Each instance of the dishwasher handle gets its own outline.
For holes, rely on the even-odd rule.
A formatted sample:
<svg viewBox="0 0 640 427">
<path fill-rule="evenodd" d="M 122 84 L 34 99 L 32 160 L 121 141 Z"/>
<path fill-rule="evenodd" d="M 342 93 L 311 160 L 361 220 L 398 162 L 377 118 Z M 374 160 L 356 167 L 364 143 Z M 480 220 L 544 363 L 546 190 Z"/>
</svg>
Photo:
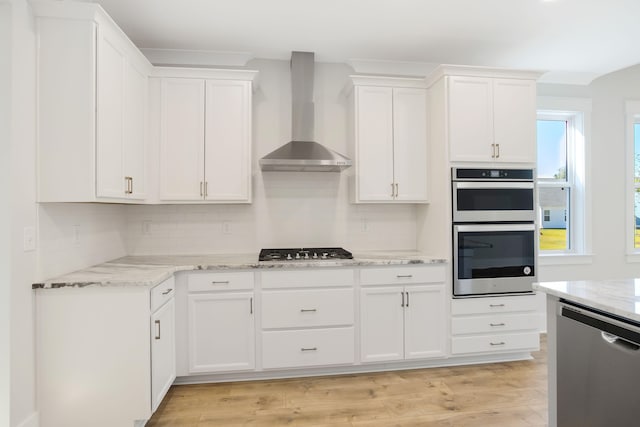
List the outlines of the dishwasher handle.
<svg viewBox="0 0 640 427">
<path fill-rule="evenodd" d="M 631 351 L 637 351 L 640 349 L 640 345 L 626 340 L 615 335 L 607 332 L 601 331 L 601 336 L 603 340 L 612 345 L 617 346 L 624 350 Z"/>
</svg>

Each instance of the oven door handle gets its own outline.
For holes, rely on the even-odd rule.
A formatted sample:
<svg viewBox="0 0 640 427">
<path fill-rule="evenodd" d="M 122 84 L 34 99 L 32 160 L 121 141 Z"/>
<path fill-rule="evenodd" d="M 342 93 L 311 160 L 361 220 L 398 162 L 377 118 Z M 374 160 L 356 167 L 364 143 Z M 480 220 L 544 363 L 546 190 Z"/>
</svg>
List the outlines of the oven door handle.
<svg viewBox="0 0 640 427">
<path fill-rule="evenodd" d="M 452 186 L 456 189 L 534 189 L 534 182 L 488 182 L 484 182 L 454 182 Z"/>
<path fill-rule="evenodd" d="M 462 225 L 455 225 L 454 230 L 458 232 L 483 232 L 506 231 L 535 231 L 536 227 L 534 223 L 524 223 L 522 224 L 484 224 Z"/>
</svg>

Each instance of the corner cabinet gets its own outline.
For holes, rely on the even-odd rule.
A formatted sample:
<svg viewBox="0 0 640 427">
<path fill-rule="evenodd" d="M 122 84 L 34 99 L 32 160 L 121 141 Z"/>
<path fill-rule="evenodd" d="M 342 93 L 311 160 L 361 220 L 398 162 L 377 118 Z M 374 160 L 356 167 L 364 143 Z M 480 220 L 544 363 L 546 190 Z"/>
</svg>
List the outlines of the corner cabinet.
<svg viewBox="0 0 640 427">
<path fill-rule="evenodd" d="M 446 136 L 449 149 L 449 161 L 454 162 L 513 163 L 536 163 L 536 80 L 541 73 L 526 71 L 517 71 L 472 67 L 440 66 L 431 78 L 430 92 L 436 92 L 431 98 L 437 103 L 431 107 L 436 112 L 435 117 L 443 117 L 446 123 L 437 125 L 444 125 L 445 130 L 436 134 Z M 438 114 L 438 110 L 443 110 L 443 114 Z"/>
<path fill-rule="evenodd" d="M 152 66 L 142 54 L 99 6 L 92 4 L 61 2 L 42 2 L 34 4 L 38 30 L 38 202 L 124 202 L 144 200 L 147 196 L 146 173 L 147 103 L 148 77 Z"/>
<path fill-rule="evenodd" d="M 257 72 L 247 71 L 168 69 L 156 69 L 153 85 L 159 92 L 159 119 L 157 125 L 159 129 L 159 201 L 184 202 L 212 202 L 251 203 L 252 82 Z"/>
<path fill-rule="evenodd" d="M 350 109 L 350 136 L 353 141 L 351 155 L 354 159 L 355 166 L 351 172 L 351 188 L 353 201 L 357 203 L 427 203 L 427 93 L 424 79 L 392 78 L 382 78 L 362 76 L 351 76 L 352 84 L 348 89 Z"/>
<path fill-rule="evenodd" d="M 377 268 L 361 269 L 361 312 L 360 333 L 361 361 L 365 363 L 443 357 L 447 357 L 447 296 L 444 283 L 446 275 L 444 266 L 424 267 Z"/>
</svg>

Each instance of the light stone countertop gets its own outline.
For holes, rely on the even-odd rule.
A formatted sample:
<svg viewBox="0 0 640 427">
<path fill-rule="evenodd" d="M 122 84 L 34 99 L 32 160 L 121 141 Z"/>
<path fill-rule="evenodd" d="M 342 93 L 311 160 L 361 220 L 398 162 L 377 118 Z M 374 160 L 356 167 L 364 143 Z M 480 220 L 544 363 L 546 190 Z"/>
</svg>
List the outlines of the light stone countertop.
<svg viewBox="0 0 640 427">
<path fill-rule="evenodd" d="M 621 280 L 603 280 L 569 281 L 546 282 L 534 283 L 534 289 L 573 302 L 602 311 L 640 322 L 640 279 L 625 279 Z"/>
<path fill-rule="evenodd" d="M 170 255 L 127 256 L 31 285 L 33 289 L 50 289 L 68 287 L 107 286 L 155 286 L 178 271 L 213 270 L 321 268 L 332 267 L 348 267 L 447 263 L 445 259 L 431 257 L 412 251 L 374 251 L 354 253 L 354 259 L 342 260 L 309 260 L 275 262 L 271 261 L 259 262 L 257 254 Z"/>
</svg>

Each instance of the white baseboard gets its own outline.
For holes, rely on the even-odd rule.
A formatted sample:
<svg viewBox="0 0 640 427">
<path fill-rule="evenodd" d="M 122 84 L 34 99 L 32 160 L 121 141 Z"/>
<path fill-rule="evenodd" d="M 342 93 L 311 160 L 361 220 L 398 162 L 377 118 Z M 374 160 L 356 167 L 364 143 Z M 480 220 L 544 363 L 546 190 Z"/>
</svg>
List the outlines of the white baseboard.
<svg viewBox="0 0 640 427">
<path fill-rule="evenodd" d="M 39 416 L 38 412 L 34 412 L 23 421 L 15 427 L 39 427 Z"/>
</svg>

